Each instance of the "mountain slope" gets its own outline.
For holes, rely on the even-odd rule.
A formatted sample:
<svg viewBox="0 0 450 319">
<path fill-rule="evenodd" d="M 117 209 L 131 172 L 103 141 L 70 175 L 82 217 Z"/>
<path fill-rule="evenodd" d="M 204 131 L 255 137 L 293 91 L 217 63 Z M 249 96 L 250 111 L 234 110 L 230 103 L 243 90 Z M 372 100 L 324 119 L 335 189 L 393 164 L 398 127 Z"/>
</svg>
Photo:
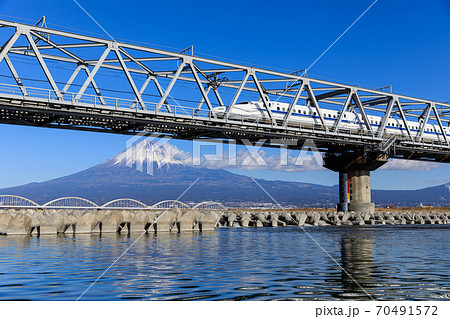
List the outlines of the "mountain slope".
<svg viewBox="0 0 450 319">
<path fill-rule="evenodd" d="M 249 177 L 232 173 L 222 169 L 209 169 L 196 166 L 186 165 L 186 154 L 167 144 L 155 148 L 149 161 L 147 157 L 149 145 L 141 144 L 133 154 L 123 152 L 98 165 L 83 171 L 67 176 L 40 183 L 32 183 L 16 187 L 1 189 L 0 194 L 17 195 L 25 197 L 42 204 L 54 199 L 69 196 L 83 197 L 100 204 L 119 198 L 131 198 L 150 204 L 169 199 L 176 199 L 190 186 L 197 181 L 180 200 L 187 202 L 198 202 L 210 200 L 219 201 L 229 205 L 238 204 L 251 205 L 259 202 L 272 203 L 272 201 L 260 187 Z M 331 187 L 307 183 L 258 180 L 258 183 L 282 205 L 321 207 L 334 207 L 338 199 L 338 186 Z M 450 188 L 447 184 L 420 190 L 398 191 L 372 190 L 373 201 L 380 205 L 393 204 L 405 206 L 423 205 L 450 205 Z M 147 174 L 147 163 L 150 163 L 149 170 L 152 174 Z"/>
</svg>

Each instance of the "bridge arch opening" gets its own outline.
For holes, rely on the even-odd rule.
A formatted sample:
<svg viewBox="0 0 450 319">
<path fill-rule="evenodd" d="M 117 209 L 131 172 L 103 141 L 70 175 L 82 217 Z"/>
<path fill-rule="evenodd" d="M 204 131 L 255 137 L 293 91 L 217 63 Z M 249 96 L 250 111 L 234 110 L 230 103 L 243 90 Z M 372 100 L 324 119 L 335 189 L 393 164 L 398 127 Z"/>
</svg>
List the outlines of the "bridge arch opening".
<svg viewBox="0 0 450 319">
<path fill-rule="evenodd" d="M 132 199 L 127 198 L 123 199 L 119 199 L 113 200 L 101 206 L 103 208 L 147 208 L 149 207 L 145 204 L 139 201 Z"/>
<path fill-rule="evenodd" d="M 77 197 L 63 197 L 51 201 L 43 205 L 43 207 L 58 207 L 67 208 L 71 207 L 76 208 L 94 208 L 99 207 L 97 204 L 89 200 L 83 198 Z"/>
<path fill-rule="evenodd" d="M 40 205 L 35 202 L 31 200 L 21 196 L 13 195 L 0 195 L 0 207 L 4 206 L 9 207 L 37 207 Z"/>
<path fill-rule="evenodd" d="M 207 209 L 218 210 L 222 209 L 223 210 L 228 208 L 222 204 L 218 202 L 210 201 L 207 201 L 199 203 L 192 207 L 194 209 Z"/>
<path fill-rule="evenodd" d="M 150 208 L 157 209 L 170 209 L 174 207 L 177 207 L 181 209 L 190 209 L 191 207 L 185 203 L 175 200 L 167 200 L 156 203 Z"/>
</svg>

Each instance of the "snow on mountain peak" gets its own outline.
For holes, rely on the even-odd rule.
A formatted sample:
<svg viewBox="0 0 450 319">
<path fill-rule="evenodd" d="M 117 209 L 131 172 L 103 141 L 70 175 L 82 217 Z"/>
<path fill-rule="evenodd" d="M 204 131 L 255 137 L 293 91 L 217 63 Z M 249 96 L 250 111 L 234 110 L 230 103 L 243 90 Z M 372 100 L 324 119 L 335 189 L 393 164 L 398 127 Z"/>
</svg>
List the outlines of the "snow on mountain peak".
<svg viewBox="0 0 450 319">
<path fill-rule="evenodd" d="M 142 168 L 144 163 L 147 163 L 147 168 L 152 163 L 156 164 L 159 169 L 165 165 L 168 167 L 172 165 L 186 165 L 186 163 L 190 157 L 189 153 L 183 152 L 176 147 L 166 142 L 164 143 L 145 139 L 128 148 L 111 159 L 113 165 L 125 165 L 129 167 L 136 165 L 137 169 Z"/>
</svg>

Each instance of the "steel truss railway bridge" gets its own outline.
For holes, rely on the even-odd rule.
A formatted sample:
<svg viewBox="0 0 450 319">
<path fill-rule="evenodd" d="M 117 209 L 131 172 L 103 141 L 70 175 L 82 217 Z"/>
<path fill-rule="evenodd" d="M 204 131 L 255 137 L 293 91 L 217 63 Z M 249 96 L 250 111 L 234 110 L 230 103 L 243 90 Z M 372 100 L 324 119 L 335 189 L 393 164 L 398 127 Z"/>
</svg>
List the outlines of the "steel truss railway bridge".
<svg viewBox="0 0 450 319">
<path fill-rule="evenodd" d="M 41 127 L 90 131 L 132 135 L 144 132 L 155 132 L 180 139 L 233 140 L 238 144 L 244 141 L 260 142 L 267 147 L 286 147 L 290 149 L 301 149 L 305 141 L 311 140 L 324 155 L 326 167 L 340 173 L 340 210 L 370 211 L 374 209 L 370 196 L 370 172 L 387 162 L 388 158 L 396 158 L 450 163 L 450 144 L 444 129 L 450 122 L 450 104 L 371 89 L 348 85 L 301 76 L 299 72 L 285 73 L 212 59 L 194 56 L 187 50 L 176 53 L 150 47 L 35 26 L 0 20 L 0 123 Z M 246 100 L 262 101 L 270 120 L 227 117 L 236 104 Z M 296 105 L 307 105 L 314 109 L 320 121 L 318 125 L 293 124 L 290 120 Z M 344 127 L 342 118 L 345 111 L 355 112 L 364 121 L 365 127 L 355 130 Z M 289 103 L 283 120 L 275 119 L 268 105 L 272 101 Z M 399 119 L 407 133 L 399 136 L 386 133 L 386 127 L 389 119 Z M 426 123 L 436 125 L 443 137 L 440 141 L 423 138 Z M 341 111 L 333 125 L 326 124 L 324 109 Z M 225 117 L 217 118 L 211 110 L 217 106 L 226 106 Z M 383 119 L 377 129 L 370 125 L 368 115 L 379 116 Z M 407 121 L 421 122 L 418 134 L 411 132 Z"/>
</svg>

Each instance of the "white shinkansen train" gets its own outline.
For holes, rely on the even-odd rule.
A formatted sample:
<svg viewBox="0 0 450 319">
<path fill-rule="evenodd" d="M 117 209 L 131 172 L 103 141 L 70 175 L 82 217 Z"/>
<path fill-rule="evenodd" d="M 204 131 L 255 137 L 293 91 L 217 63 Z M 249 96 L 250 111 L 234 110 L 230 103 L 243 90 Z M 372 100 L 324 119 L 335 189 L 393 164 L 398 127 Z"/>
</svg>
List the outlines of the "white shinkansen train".
<svg viewBox="0 0 450 319">
<path fill-rule="evenodd" d="M 236 104 L 228 114 L 228 118 L 233 119 L 266 120 L 270 119 L 262 102 L 250 101 Z M 308 106 L 298 105 L 293 108 L 288 124 L 322 125 L 316 109 Z M 360 115 L 352 112 L 344 112 L 341 122 L 340 128 L 345 128 L 357 130 L 367 130 L 363 120 Z M 408 137 L 407 130 L 402 120 L 390 118 L 386 125 L 385 132 L 389 134 Z M 438 124 L 426 124 L 423 134 L 423 138 L 431 140 L 445 141 L 444 137 Z M 270 108 L 273 115 L 276 120 L 283 120 L 290 104 L 279 102 L 268 102 Z M 321 108 L 322 115 L 327 126 L 332 127 L 338 119 L 340 112 Z M 416 122 L 411 121 L 407 121 L 407 124 L 413 137 L 418 136 L 424 121 L 421 119 Z M 367 115 L 374 132 L 377 132 L 381 124 L 382 118 L 378 116 Z M 227 107 L 216 107 L 211 111 L 218 117 L 223 117 Z M 450 127 L 444 127 L 444 132 L 450 141 Z"/>
</svg>

